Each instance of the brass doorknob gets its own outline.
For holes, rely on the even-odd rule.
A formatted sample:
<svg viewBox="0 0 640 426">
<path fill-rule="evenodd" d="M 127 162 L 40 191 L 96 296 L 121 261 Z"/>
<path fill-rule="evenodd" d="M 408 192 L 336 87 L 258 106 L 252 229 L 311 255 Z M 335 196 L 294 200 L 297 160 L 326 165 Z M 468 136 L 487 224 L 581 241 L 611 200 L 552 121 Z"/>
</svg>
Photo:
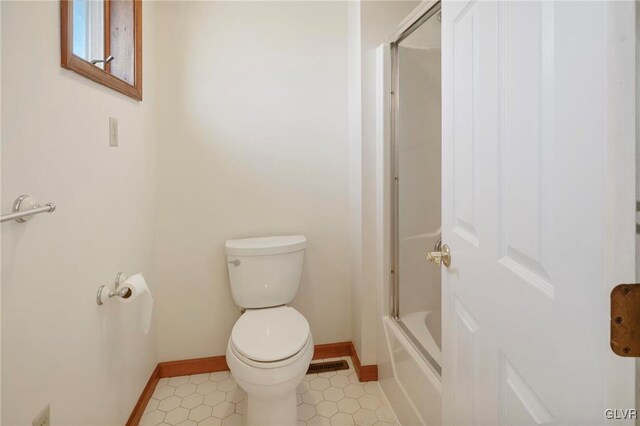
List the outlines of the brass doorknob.
<svg viewBox="0 0 640 426">
<path fill-rule="evenodd" d="M 427 253 L 427 260 L 434 263 L 438 265 L 443 264 L 448 268 L 451 263 L 451 256 L 449 247 L 445 244 L 443 244 L 440 251 L 435 251 Z"/>
</svg>

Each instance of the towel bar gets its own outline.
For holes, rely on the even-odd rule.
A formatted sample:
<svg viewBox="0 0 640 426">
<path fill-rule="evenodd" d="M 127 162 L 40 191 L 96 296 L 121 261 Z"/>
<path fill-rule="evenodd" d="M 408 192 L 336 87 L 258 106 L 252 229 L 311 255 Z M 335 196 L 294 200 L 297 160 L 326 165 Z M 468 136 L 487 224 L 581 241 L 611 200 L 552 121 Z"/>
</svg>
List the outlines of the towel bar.
<svg viewBox="0 0 640 426">
<path fill-rule="evenodd" d="M 48 213 L 55 211 L 56 207 L 54 203 L 48 203 L 43 206 L 37 204 L 29 195 L 21 195 L 14 203 L 12 213 L 0 217 L 0 222 L 4 222 L 14 220 L 19 223 L 23 223 L 30 219 L 34 215 L 47 212 Z"/>
</svg>

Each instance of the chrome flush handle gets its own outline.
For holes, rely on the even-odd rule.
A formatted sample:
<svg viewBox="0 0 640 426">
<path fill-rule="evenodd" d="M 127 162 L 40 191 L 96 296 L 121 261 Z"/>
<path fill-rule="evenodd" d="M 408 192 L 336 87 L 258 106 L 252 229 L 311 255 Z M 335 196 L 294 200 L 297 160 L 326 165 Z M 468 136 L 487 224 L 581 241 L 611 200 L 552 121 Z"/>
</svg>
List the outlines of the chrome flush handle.
<svg viewBox="0 0 640 426">
<path fill-rule="evenodd" d="M 427 253 L 427 260 L 436 264 L 437 265 L 444 264 L 448 268 L 451 263 L 451 255 L 450 250 L 447 244 L 442 244 L 441 251 L 434 251 Z"/>
<path fill-rule="evenodd" d="M 238 266 L 239 266 L 241 262 L 240 259 L 236 259 L 232 261 L 228 261 L 227 263 L 232 264 L 237 267 Z"/>
</svg>

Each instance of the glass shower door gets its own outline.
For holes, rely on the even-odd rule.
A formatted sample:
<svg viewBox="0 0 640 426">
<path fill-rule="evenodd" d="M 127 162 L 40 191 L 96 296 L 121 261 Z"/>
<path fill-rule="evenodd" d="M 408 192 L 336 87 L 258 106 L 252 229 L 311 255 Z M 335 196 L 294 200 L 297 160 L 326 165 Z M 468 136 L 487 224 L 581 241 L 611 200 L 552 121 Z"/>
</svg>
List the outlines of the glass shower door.
<svg viewBox="0 0 640 426">
<path fill-rule="evenodd" d="M 395 84 L 396 101 L 394 150 L 395 158 L 395 221 L 394 225 L 396 285 L 395 317 L 406 334 L 436 371 L 440 373 L 441 343 L 441 267 L 426 261 L 426 253 L 434 250 L 440 238 L 441 208 L 441 73 L 440 24 L 437 10 L 432 12 L 420 25 L 394 46 Z"/>
</svg>

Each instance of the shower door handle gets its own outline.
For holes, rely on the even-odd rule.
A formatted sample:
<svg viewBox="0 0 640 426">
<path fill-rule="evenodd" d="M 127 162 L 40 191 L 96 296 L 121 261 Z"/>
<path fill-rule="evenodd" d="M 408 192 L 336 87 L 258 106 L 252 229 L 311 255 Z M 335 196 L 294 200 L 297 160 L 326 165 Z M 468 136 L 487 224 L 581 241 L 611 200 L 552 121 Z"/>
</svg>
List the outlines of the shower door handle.
<svg viewBox="0 0 640 426">
<path fill-rule="evenodd" d="M 441 251 L 435 251 L 427 253 L 427 260 L 436 264 L 437 265 L 444 264 L 448 268 L 451 263 L 451 255 L 450 250 L 447 244 L 442 244 Z"/>
</svg>

